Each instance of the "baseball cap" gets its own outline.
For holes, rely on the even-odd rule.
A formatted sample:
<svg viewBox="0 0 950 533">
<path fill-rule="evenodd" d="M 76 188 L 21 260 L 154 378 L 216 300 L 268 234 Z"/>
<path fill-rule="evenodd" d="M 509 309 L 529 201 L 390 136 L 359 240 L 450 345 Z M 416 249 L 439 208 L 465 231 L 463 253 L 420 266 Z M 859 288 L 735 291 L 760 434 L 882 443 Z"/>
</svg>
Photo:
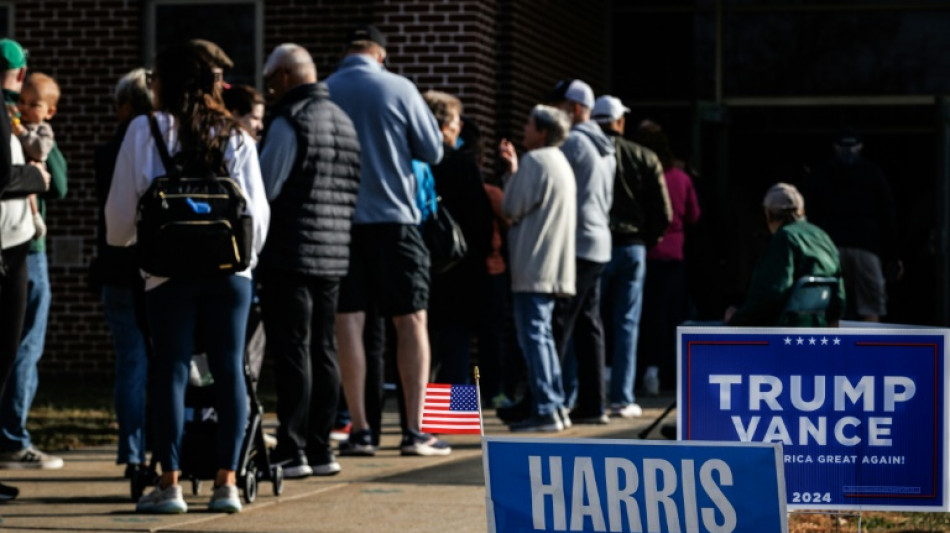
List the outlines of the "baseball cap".
<svg viewBox="0 0 950 533">
<path fill-rule="evenodd" d="M 861 137 L 854 128 L 844 127 L 834 136 L 834 145 L 845 147 L 853 147 L 862 143 Z"/>
<path fill-rule="evenodd" d="M 767 191 L 763 200 L 763 206 L 767 209 L 776 211 L 795 210 L 804 210 L 804 198 L 795 186 L 787 183 L 779 182 L 774 185 Z"/>
<path fill-rule="evenodd" d="M 604 95 L 597 98 L 594 104 L 591 116 L 592 119 L 598 122 L 611 122 L 618 119 L 626 113 L 630 112 L 629 108 L 623 105 L 620 99 L 609 95 Z"/>
<path fill-rule="evenodd" d="M 362 25 L 351 30 L 347 37 L 346 42 L 349 45 L 357 41 L 370 41 L 376 43 L 382 48 L 386 48 L 386 38 L 375 26 L 369 25 Z"/>
<path fill-rule="evenodd" d="M 6 63 L 6 70 L 15 70 L 25 67 L 27 63 L 27 51 L 17 42 L 11 39 L 5 38 L 0 40 L 0 56 Z"/>
<path fill-rule="evenodd" d="M 565 79 L 559 81 L 548 97 L 548 101 L 553 102 L 568 100 L 578 103 L 588 108 L 594 107 L 594 96 L 591 87 L 583 81 L 576 79 Z"/>
</svg>

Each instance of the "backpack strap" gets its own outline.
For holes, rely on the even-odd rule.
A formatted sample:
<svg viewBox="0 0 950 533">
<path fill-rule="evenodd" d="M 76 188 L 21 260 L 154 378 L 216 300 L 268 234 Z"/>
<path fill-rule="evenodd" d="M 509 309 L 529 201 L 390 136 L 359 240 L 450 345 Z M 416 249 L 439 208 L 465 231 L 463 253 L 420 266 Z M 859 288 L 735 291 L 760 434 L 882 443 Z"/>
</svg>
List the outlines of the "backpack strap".
<svg viewBox="0 0 950 533">
<path fill-rule="evenodd" d="M 171 157 L 154 114 L 149 114 L 149 120 L 150 128 L 158 151 L 167 175 L 171 177 L 178 177 L 177 167 L 174 163 Z"/>
</svg>

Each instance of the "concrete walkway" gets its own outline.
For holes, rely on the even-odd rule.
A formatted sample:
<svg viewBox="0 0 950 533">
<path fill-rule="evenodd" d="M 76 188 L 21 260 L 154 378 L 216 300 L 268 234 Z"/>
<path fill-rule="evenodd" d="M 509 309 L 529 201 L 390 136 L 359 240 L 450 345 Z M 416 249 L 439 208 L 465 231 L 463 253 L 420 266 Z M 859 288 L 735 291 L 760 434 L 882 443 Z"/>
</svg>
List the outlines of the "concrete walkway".
<svg viewBox="0 0 950 533">
<path fill-rule="evenodd" d="M 339 458 L 343 471 L 338 476 L 285 481 L 283 495 L 274 497 L 271 482 L 261 481 L 256 501 L 239 514 L 227 515 L 206 512 L 211 483 L 204 482 L 200 495 L 191 495 L 191 482 L 183 482 L 189 514 L 169 516 L 135 514 L 127 480 L 122 479 L 123 467 L 114 464 L 115 447 L 98 447 L 64 453 L 65 468 L 51 471 L 0 471 L 0 479 L 18 487 L 22 495 L 11 503 L 0 505 L 0 531 L 88 531 L 257 532 L 410 533 L 483 533 L 487 530 L 482 459 L 479 436 L 451 435 L 444 437 L 454 446 L 451 456 L 438 458 L 400 457 L 398 450 L 399 435 L 398 418 L 393 412 L 385 414 L 382 447 L 375 457 Z M 634 438 L 672 401 L 672 397 L 643 399 L 644 417 L 630 420 L 615 418 L 606 426 L 575 426 L 555 436 L 569 438 Z M 485 416 L 486 435 L 511 435 L 490 410 Z M 664 421 L 675 422 L 675 412 Z M 658 438 L 656 430 L 649 437 Z"/>
</svg>

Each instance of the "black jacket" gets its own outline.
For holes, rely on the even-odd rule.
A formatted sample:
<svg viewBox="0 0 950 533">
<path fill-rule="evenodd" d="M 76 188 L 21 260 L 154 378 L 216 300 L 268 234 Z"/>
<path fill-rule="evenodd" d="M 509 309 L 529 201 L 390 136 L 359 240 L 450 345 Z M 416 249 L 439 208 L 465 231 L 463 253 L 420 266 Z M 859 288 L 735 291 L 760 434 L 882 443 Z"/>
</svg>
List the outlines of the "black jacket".
<svg viewBox="0 0 950 533">
<path fill-rule="evenodd" d="M 491 248 L 493 212 L 482 182 L 480 171 L 474 155 L 467 150 L 456 150 L 446 144 L 443 159 L 432 168 L 437 193 L 441 200 L 441 208 L 447 209 L 460 227 L 465 238 L 468 249 L 466 256 L 457 264 L 447 271 L 433 276 L 430 300 L 430 321 L 437 326 L 449 323 L 470 323 L 478 316 L 482 287 L 481 281 L 486 271 L 486 260 Z"/>
<path fill-rule="evenodd" d="M 106 242 L 105 205 L 111 185 L 117 156 L 130 121 L 125 121 L 118 126 L 112 139 L 95 149 L 94 160 L 95 188 L 98 212 L 97 255 L 90 265 L 91 289 L 98 294 L 102 284 L 118 285 L 130 288 L 138 288 L 143 286 L 143 280 L 141 276 L 135 246 L 123 247 L 110 246 Z"/>
<path fill-rule="evenodd" d="M 329 91 L 324 84 L 305 84 L 290 90 L 276 105 L 275 116 L 284 116 L 295 130 L 297 137 L 297 152 L 294 166 L 278 197 L 271 202 L 271 217 L 269 233 L 261 258 L 261 268 L 296 272 L 301 274 L 325 277 L 343 277 L 347 272 L 349 261 L 351 224 L 359 188 L 360 164 L 360 146 L 354 126 L 346 113 L 329 99 Z M 265 135 L 261 147 L 268 141 Z"/>
<path fill-rule="evenodd" d="M 886 177 L 876 164 L 859 157 L 851 165 L 835 159 L 817 167 L 809 178 L 804 191 L 807 219 L 826 231 L 837 246 L 862 249 L 876 254 L 884 260 L 895 260 L 898 256 L 898 232 L 893 198 Z"/>
<path fill-rule="evenodd" d="M 604 132 L 613 138 L 616 148 L 617 166 L 614 185 L 614 197 L 610 212 L 610 228 L 614 245 L 644 244 L 648 248 L 652 248 L 660 239 L 672 219 L 672 210 L 661 165 L 656 155 L 650 150 L 624 138 L 614 131 Z"/>
</svg>

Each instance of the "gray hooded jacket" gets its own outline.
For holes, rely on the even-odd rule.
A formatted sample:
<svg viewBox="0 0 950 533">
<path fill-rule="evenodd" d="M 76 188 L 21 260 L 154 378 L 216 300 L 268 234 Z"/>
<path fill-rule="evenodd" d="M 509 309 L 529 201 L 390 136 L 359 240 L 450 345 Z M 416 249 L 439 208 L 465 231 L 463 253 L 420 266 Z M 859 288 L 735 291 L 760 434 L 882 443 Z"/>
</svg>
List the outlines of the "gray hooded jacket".
<svg viewBox="0 0 950 533">
<path fill-rule="evenodd" d="M 576 258 L 599 263 L 608 263 L 611 257 L 611 235 L 609 227 L 609 214 L 613 197 L 613 189 L 616 166 L 615 148 L 613 141 L 604 134 L 599 126 L 593 120 L 575 124 L 561 148 L 574 172 L 577 185 L 577 203 Z"/>
</svg>

